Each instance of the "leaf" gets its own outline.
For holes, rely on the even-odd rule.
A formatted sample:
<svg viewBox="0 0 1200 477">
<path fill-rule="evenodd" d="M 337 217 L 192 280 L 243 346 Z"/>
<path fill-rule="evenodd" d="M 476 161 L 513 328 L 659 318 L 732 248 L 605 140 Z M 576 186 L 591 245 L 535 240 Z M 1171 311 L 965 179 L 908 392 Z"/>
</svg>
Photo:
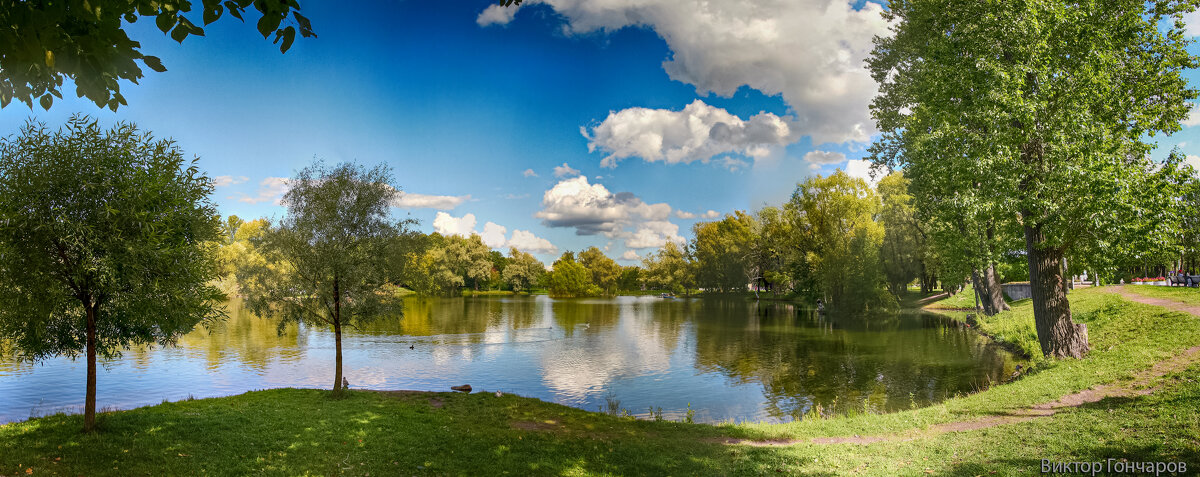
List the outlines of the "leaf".
<svg viewBox="0 0 1200 477">
<path fill-rule="evenodd" d="M 41 105 L 45 110 L 49 110 L 53 102 L 53 96 L 48 93 L 42 96 L 39 101 Z"/>
<path fill-rule="evenodd" d="M 45 62 L 46 66 L 50 68 L 54 68 L 55 62 L 54 53 L 50 50 L 45 50 Z"/>
<path fill-rule="evenodd" d="M 177 22 L 176 21 L 175 15 L 167 12 L 162 12 L 156 18 L 156 26 L 164 33 L 168 33 Z"/>
<path fill-rule="evenodd" d="M 157 72 L 165 72 L 166 68 L 162 65 L 161 61 L 158 57 L 146 55 L 141 58 L 144 64 L 151 69 Z"/>
<path fill-rule="evenodd" d="M 205 25 L 210 24 L 220 18 L 223 12 L 223 7 L 219 4 L 215 4 L 210 7 L 206 7 L 204 11 L 203 18 Z"/>
<path fill-rule="evenodd" d="M 269 34 L 277 29 L 281 21 L 281 17 L 273 13 L 264 13 L 257 23 L 257 28 L 264 38 L 268 37 Z"/>
<path fill-rule="evenodd" d="M 240 20 L 244 22 L 244 19 L 241 14 L 242 10 L 236 3 L 231 0 L 226 0 L 225 5 L 231 15 Z"/>
<path fill-rule="evenodd" d="M 171 38 L 180 43 L 185 39 L 188 34 L 188 30 L 183 24 L 179 24 L 170 34 Z"/>
<path fill-rule="evenodd" d="M 291 46 L 294 41 L 296 35 L 296 31 L 294 27 L 290 26 L 283 30 L 283 43 L 280 48 L 281 53 L 286 53 Z"/>
</svg>

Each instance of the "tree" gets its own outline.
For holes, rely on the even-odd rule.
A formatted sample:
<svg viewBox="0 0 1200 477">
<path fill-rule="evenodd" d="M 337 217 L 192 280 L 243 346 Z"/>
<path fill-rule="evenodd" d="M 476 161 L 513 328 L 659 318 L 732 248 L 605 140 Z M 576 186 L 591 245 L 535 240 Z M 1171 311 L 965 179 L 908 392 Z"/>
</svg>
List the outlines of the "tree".
<svg viewBox="0 0 1200 477">
<path fill-rule="evenodd" d="M 600 288 L 592 284 L 590 271 L 581 264 L 576 261 L 572 252 L 565 252 L 553 265 L 552 270 L 546 274 L 549 291 L 552 296 L 569 297 L 589 296 L 600 294 Z"/>
<path fill-rule="evenodd" d="M 606 295 L 615 295 L 617 284 L 621 274 L 621 267 L 615 261 L 608 257 L 600 250 L 593 246 L 579 253 L 579 260 L 580 264 L 587 268 L 591 275 L 591 282 L 600 288 Z"/>
<path fill-rule="evenodd" d="M 1072 321 L 1066 290 L 1064 257 L 1088 243 L 1104 248 L 1106 234 L 1142 224 L 1138 217 L 1158 217 L 1159 200 L 1144 193 L 1153 171 L 1143 136 L 1176 131 L 1197 94 L 1182 76 L 1184 70 L 1197 67 L 1197 59 L 1186 51 L 1183 15 L 1195 9 L 1194 2 L 1179 0 L 1088 2 L 1038 0 L 1023 2 L 960 2 L 943 0 L 926 2 L 896 1 L 884 15 L 893 25 L 893 36 L 878 38 L 868 65 L 881 90 L 871 107 L 883 135 L 871 148 L 874 162 L 904 169 L 915 185 L 939 174 L 974 183 L 982 208 L 1004 213 L 1019 223 L 1024 236 L 1036 327 L 1044 355 L 1059 357 L 1081 357 L 1088 351 L 1087 327 Z"/>
<path fill-rule="evenodd" d="M 669 290 L 675 293 L 682 293 L 686 294 L 696 286 L 694 263 L 685 249 L 674 242 L 668 241 L 658 252 L 649 254 L 643 259 L 643 280 L 652 288 Z"/>
<path fill-rule="evenodd" d="M 883 228 L 873 220 L 880 207 L 879 198 L 862 179 L 852 177 L 839 170 L 827 177 L 816 176 L 798 185 L 788 206 L 795 211 L 793 227 L 803 250 L 807 251 L 807 261 L 826 301 L 842 309 L 858 309 L 875 305 L 889 305 L 892 301 L 887 299 L 879 261 L 879 252 L 884 233 Z"/>
<path fill-rule="evenodd" d="M 882 204 L 880 222 L 885 232 L 881 252 L 881 262 L 890 292 L 899 298 L 906 291 L 907 285 L 920 276 L 925 252 L 924 232 L 917 219 L 915 207 L 908 191 L 908 181 L 901 172 L 894 172 L 881 179 L 876 188 L 880 196 Z"/>
<path fill-rule="evenodd" d="M 289 189 L 281 201 L 288 213 L 280 224 L 267 230 L 255 244 L 268 263 L 278 268 L 258 267 L 243 270 L 243 274 L 258 277 L 257 286 L 247 291 L 246 306 L 257 315 L 279 319 L 281 329 L 286 323 L 295 322 L 332 328 L 335 336 L 335 371 L 333 391 L 335 396 L 342 392 L 342 335 L 344 327 L 366 323 L 381 316 L 400 314 L 402 303 L 394 294 L 379 292 L 393 277 L 385 258 L 396 238 L 412 222 L 392 220 L 389 216 L 390 207 L 400 190 L 392 185 L 389 170 L 381 165 L 368 170 L 359 165 L 344 163 L 330 168 L 319 162 L 302 170 L 288 182 Z"/>
<path fill-rule="evenodd" d="M 95 429 L 97 357 L 111 358 L 129 346 L 151 344 L 170 345 L 197 325 L 224 316 L 218 304 L 225 298 L 210 282 L 217 277 L 216 264 L 204 242 L 220 240 L 220 219 L 209 199 L 213 184 L 194 164 L 184 163 L 183 153 L 171 140 L 159 140 L 125 122 L 105 131 L 87 117 L 73 116 L 61 130 L 51 134 L 40 124 L 27 123 L 17 138 L 0 139 L 0 304 L 0 339 L 10 340 L 19 358 L 33 361 L 52 356 L 86 354 L 87 378 L 84 410 L 84 430 Z"/>
<path fill-rule="evenodd" d="M 35 98 L 45 110 L 50 108 L 54 97 L 60 98 L 64 78 L 72 78 L 78 97 L 86 97 L 98 106 L 116 111 L 119 106 L 127 104 L 120 91 L 120 79 L 136 83 L 144 75 L 138 63 L 159 72 L 167 71 L 159 59 L 142 53 L 140 43 L 129 38 L 123 28 L 141 18 L 152 17 L 158 29 L 180 43 L 190 35 L 204 36 L 203 28 L 183 14 L 192 10 L 193 2 L 189 0 L 69 0 L 60 2 L 40 1 L 4 1 L 0 5 L 0 45 L 0 108 L 17 99 L 32 108 Z M 273 33 L 275 43 L 282 41 L 280 52 L 287 52 L 298 33 L 304 37 L 316 37 L 309 20 L 299 13 L 300 7 L 296 0 L 203 0 L 200 15 L 204 26 L 217 21 L 227 12 L 240 20 L 251 5 L 262 15 L 255 26 L 265 39 Z M 290 25 L 280 26 L 290 16 Z"/>
<path fill-rule="evenodd" d="M 545 272 L 544 264 L 538 260 L 532 255 L 513 248 L 510 251 L 510 257 L 502 275 L 504 281 L 508 283 L 515 292 L 525 291 L 531 288 Z"/>
<path fill-rule="evenodd" d="M 747 283 L 757 280 L 760 275 L 754 255 L 755 231 L 758 225 L 753 217 L 741 211 L 735 211 L 733 215 L 728 215 L 721 220 L 712 222 L 698 222 L 693 227 L 694 237 L 691 247 L 696 264 L 696 279 L 698 286 L 722 291 L 745 291 Z"/>
</svg>

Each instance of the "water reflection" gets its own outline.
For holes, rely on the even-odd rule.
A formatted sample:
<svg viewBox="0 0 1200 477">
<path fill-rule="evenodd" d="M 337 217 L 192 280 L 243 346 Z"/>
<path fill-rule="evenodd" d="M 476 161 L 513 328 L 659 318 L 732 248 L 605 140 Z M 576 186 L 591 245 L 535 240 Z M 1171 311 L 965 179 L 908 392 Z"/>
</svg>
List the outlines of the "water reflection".
<svg viewBox="0 0 1200 477">
<path fill-rule="evenodd" d="M 541 297 L 408 298 L 403 316 L 387 316 L 347 332 L 344 339 L 346 375 L 355 388 L 445 390 L 451 385 L 471 383 L 476 389 L 499 390 L 594 410 L 612 396 L 633 413 L 645 415 L 648 408 L 661 407 L 668 418 L 681 418 L 690 403 L 700 421 L 747 420 L 786 421 L 801 416 L 818 402 L 825 408 L 892 410 L 936 402 L 1011 372 L 1013 358 L 968 330 L 927 314 L 887 314 L 827 317 L 787 304 L 761 304 L 742 300 L 666 299 L 651 297 L 557 300 Z M 330 387 L 333 373 L 333 339 L 327 330 L 293 326 L 282 328 L 248 313 L 236 301 L 229 303 L 229 321 L 186 335 L 175 349 L 137 349 L 104 364 L 98 386 L 100 406 L 130 407 L 186 398 L 225 395 L 269 387 Z M 0 421 L 16 420 L 59 410 L 72 410 L 83 400 L 83 362 L 61 358 L 37 366 L 0 360 Z"/>
</svg>

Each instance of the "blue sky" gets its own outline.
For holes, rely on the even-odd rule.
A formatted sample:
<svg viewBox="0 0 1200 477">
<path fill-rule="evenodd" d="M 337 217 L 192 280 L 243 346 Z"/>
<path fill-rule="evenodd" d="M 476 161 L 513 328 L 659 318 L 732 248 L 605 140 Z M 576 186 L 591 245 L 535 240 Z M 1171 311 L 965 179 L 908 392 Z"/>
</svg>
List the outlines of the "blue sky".
<svg viewBox="0 0 1200 477">
<path fill-rule="evenodd" d="M 121 84 L 129 105 L 114 113 L 77 98 L 60 99 L 48 112 L 15 104 L 0 110 L 0 134 L 13 134 L 29 116 L 55 127 L 73 112 L 87 112 L 105 123 L 130 120 L 162 137 L 171 137 L 219 183 L 213 198 L 222 212 L 249 218 L 284 214 L 276 202 L 285 178 L 315 160 L 389 164 L 406 198 L 394 211 L 420 220 L 422 231 L 478 231 L 496 248 L 521 247 L 550 262 L 560 252 L 596 245 L 628 265 L 670 240 L 690 237 L 690 226 L 706 217 L 783 202 L 807 175 L 849 168 L 860 174 L 865 147 L 874 132 L 865 106 L 875 91 L 860 63 L 870 50 L 870 37 L 886 29 L 875 4 L 860 1 L 828 7 L 818 0 L 740 2 L 728 5 L 670 0 L 536 0 L 518 9 L 502 10 L 486 1 L 371 1 L 352 11 L 331 2 L 302 2 L 319 39 L 299 39 L 285 55 L 248 25 L 227 17 L 179 46 L 143 19 L 129 28 L 132 36 L 169 68 L 165 73 L 149 72 L 139 85 Z M 1189 128 L 1159 143 L 1168 146 L 1200 140 Z"/>
</svg>

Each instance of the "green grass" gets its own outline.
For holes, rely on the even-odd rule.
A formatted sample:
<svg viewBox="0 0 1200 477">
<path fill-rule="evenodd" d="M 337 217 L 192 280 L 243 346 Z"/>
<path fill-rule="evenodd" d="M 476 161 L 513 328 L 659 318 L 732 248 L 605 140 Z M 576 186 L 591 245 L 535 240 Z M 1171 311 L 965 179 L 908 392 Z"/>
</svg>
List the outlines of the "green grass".
<svg viewBox="0 0 1200 477">
<path fill-rule="evenodd" d="M 1189 305 L 1200 305 L 1200 288 L 1178 287 L 1173 287 L 1146 285 L 1127 285 L 1123 289 L 1144 296 L 1154 298 L 1162 298 L 1180 302 Z"/>
<path fill-rule="evenodd" d="M 925 408 L 888 414 L 861 414 L 780 424 L 711 425 L 642 421 L 589 412 L 516 396 L 442 394 L 398 395 L 352 391 L 346 399 L 331 400 L 324 391 L 286 389 L 254 392 L 232 397 L 187 401 L 100 415 L 101 433 L 83 436 L 81 416 L 56 415 L 0 427 L 0 475 L 50 474 L 93 475 L 470 475 L 474 474 L 555 475 L 784 475 L 803 473 L 822 475 L 1024 475 L 1038 473 L 1040 460 L 1075 461 L 1125 458 L 1134 461 L 1186 461 L 1193 474 L 1200 465 L 1200 367 L 1163 378 L 1156 393 L 1138 398 L 1107 399 L 1037 420 L 981 430 L 936 435 L 928 431 L 929 425 L 1005 414 L 1102 383 L 1119 382 L 1188 347 L 1200 344 L 1200 318 L 1128 301 L 1103 289 L 1087 288 L 1070 294 L 1074 319 L 1088 324 L 1093 349 L 1086 360 L 1034 360 L 1034 371 L 1019 380 Z M 980 328 L 1038 356 L 1029 303 L 978 322 Z M 718 444 L 717 438 L 800 439 L 828 436 L 879 435 L 893 433 L 915 436 L 915 440 L 857 444 L 758 447 Z M 443 401 L 441 408 L 430 405 L 431 397 Z"/>
</svg>

